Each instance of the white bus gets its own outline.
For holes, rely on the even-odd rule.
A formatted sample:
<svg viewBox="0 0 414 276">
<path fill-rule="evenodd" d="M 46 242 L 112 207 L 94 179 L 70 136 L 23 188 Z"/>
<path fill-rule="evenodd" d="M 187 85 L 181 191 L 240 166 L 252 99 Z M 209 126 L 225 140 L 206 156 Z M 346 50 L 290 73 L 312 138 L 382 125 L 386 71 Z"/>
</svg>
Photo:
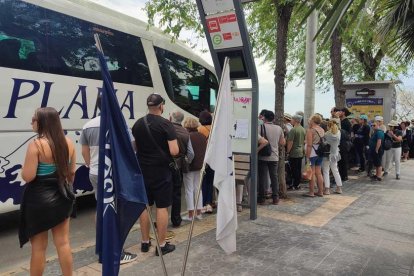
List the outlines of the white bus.
<svg viewBox="0 0 414 276">
<path fill-rule="evenodd" d="M 0 214 L 18 209 L 25 183 L 21 180 L 20 173 L 28 143 L 35 136 L 30 123 L 35 109 L 39 107 L 51 106 L 60 111 L 61 120 L 66 133 L 76 144 L 79 163 L 75 179 L 74 190 L 78 196 L 91 193 L 92 189 L 88 179 L 88 169 L 83 165 L 79 142 L 80 132 L 84 124 L 96 115 L 96 98 L 102 86 L 101 76 L 94 41 L 93 34 L 98 32 L 115 88 L 118 101 L 130 128 L 138 118 L 147 114 L 146 99 L 150 93 L 160 93 L 166 100 L 165 117 L 174 109 L 185 111 L 186 116 L 198 116 L 200 111 L 214 109 L 218 85 L 212 66 L 210 66 L 181 42 L 172 43 L 171 38 L 152 28 L 148 31 L 146 23 L 85 0 L 29 0 L 25 1 L 7 0 L 0 0 Z"/>
</svg>

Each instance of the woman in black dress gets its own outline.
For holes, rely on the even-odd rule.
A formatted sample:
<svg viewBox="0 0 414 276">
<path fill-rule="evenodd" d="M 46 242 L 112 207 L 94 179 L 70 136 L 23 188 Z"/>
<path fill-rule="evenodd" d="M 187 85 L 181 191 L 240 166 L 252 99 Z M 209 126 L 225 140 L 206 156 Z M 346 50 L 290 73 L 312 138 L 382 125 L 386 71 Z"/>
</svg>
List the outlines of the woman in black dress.
<svg viewBox="0 0 414 276">
<path fill-rule="evenodd" d="M 48 230 L 51 229 L 61 268 L 63 275 L 72 275 L 72 257 L 69 239 L 69 219 L 73 208 L 74 196 L 68 185 L 73 182 L 75 172 L 76 158 L 74 146 L 71 140 L 64 135 L 58 113 L 54 108 L 47 107 L 37 109 L 32 119 L 32 129 L 38 133 L 38 137 L 29 143 L 22 171 L 22 179 L 27 183 L 24 192 L 21 207 L 21 223 L 19 231 L 19 238 L 21 248 L 26 242 L 30 241 L 32 249 L 30 268 L 30 275 L 42 275 L 45 267 L 45 256 L 48 240 Z"/>
</svg>

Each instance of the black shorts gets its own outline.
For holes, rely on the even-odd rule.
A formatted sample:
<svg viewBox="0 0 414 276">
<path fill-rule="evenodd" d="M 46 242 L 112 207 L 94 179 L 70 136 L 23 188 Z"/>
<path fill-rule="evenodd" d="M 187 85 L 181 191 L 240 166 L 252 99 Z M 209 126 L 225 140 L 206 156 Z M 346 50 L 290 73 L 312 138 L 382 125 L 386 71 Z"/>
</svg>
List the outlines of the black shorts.
<svg viewBox="0 0 414 276">
<path fill-rule="evenodd" d="M 377 154 L 376 151 L 372 149 L 373 150 L 370 150 L 371 159 L 373 163 L 374 166 L 376 167 L 380 167 L 382 163 L 382 158 L 384 151 L 382 150 L 380 150 Z"/>
<path fill-rule="evenodd" d="M 164 167 L 152 166 L 148 167 L 144 166 L 140 166 L 143 174 L 146 190 L 148 201 L 148 203 L 151 207 L 155 201 L 156 208 L 168 208 L 172 203 L 172 196 L 173 186 L 172 173 L 169 167 Z"/>
</svg>

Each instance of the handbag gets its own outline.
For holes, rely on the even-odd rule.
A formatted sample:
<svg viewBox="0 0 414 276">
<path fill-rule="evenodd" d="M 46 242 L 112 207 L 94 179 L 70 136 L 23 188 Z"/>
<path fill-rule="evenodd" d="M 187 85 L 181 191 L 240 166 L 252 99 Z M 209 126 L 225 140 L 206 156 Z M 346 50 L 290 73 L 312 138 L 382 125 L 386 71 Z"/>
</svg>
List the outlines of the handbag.
<svg viewBox="0 0 414 276">
<path fill-rule="evenodd" d="M 302 178 L 305 180 L 311 180 L 312 176 L 312 169 L 309 163 L 307 163 L 305 167 L 305 169 L 302 174 Z"/>
<path fill-rule="evenodd" d="M 187 155 L 184 155 L 184 156 L 180 158 L 181 162 L 181 171 L 184 173 L 188 173 L 190 170 L 190 165 Z"/>
<path fill-rule="evenodd" d="M 72 189 L 72 185 L 71 185 L 66 181 L 68 180 L 64 180 L 64 181 L 59 183 L 59 190 L 64 199 L 72 203 L 72 208 L 71 212 L 70 217 L 75 218 L 77 217 L 77 213 L 76 196 Z"/>
<path fill-rule="evenodd" d="M 272 149 L 270 143 L 266 144 L 258 153 L 259 156 L 271 156 L 272 152 Z M 261 136 L 265 138 L 267 141 L 266 129 L 264 125 L 261 125 Z"/>
</svg>

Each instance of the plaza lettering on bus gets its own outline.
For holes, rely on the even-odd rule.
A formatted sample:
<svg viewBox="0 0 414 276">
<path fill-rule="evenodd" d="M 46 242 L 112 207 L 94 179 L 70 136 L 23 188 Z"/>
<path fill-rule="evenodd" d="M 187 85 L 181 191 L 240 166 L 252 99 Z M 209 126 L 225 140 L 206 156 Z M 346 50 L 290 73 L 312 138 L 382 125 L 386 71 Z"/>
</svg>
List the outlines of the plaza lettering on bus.
<svg viewBox="0 0 414 276">
<path fill-rule="evenodd" d="M 10 100 L 8 106 L 7 114 L 3 118 L 7 119 L 18 118 L 16 114 L 17 105 L 21 101 L 25 101 L 41 92 L 42 97 L 40 102 L 32 104 L 36 106 L 44 107 L 48 106 L 50 95 L 53 95 L 53 89 L 52 89 L 54 82 L 43 81 L 42 83 L 35 80 L 26 79 L 12 78 L 13 82 L 13 87 Z M 87 119 L 96 117 L 98 110 L 95 104 L 93 115 L 89 117 L 87 102 L 87 94 L 91 95 L 86 85 L 77 85 L 76 91 L 73 97 L 69 95 L 65 96 L 68 100 L 68 106 L 56 107 L 63 119 L 70 119 L 70 113 L 76 107 L 81 110 L 82 115 L 81 119 Z M 129 119 L 135 119 L 134 112 L 134 91 L 127 91 L 120 107 L 122 111 L 125 107 L 129 112 Z M 99 93 L 101 93 L 102 88 L 98 87 L 93 99 L 96 103 L 96 98 Z"/>
</svg>

